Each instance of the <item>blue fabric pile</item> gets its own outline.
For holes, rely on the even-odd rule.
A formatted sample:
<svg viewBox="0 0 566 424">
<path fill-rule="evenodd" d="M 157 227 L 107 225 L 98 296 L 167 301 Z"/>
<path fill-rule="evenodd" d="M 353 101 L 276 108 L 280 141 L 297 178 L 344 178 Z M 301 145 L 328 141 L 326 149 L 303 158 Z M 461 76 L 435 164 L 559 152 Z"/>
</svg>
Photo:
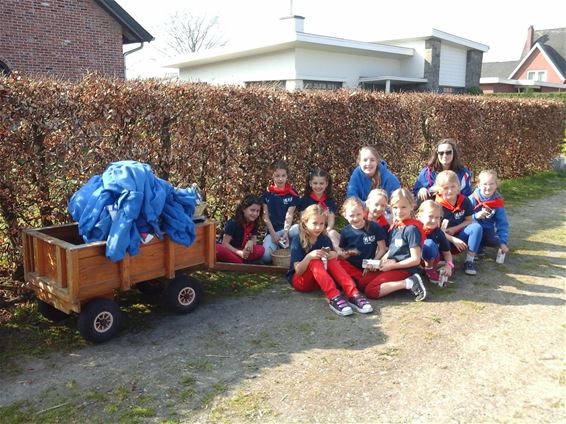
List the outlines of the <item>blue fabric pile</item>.
<svg viewBox="0 0 566 424">
<path fill-rule="evenodd" d="M 195 239 L 195 225 L 192 218 L 199 196 L 195 189 L 176 189 L 170 183 L 155 176 L 150 166 L 136 161 L 127 160 L 112 163 L 101 176 L 93 176 L 83 187 L 73 194 L 68 204 L 68 209 L 72 217 L 79 225 L 79 232 L 86 243 L 97 241 L 106 240 L 106 257 L 114 262 L 122 260 L 127 252 L 131 255 L 139 254 L 142 238 L 140 233 L 152 233 L 161 239 L 165 233 L 174 241 L 188 247 Z"/>
</svg>

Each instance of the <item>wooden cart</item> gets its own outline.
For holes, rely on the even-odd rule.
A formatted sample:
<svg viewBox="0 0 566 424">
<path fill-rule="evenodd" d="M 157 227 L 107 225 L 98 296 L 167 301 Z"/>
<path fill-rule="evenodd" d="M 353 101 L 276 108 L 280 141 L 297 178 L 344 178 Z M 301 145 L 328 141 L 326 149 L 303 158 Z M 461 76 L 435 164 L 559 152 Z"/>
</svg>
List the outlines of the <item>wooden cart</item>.
<svg viewBox="0 0 566 424">
<path fill-rule="evenodd" d="M 176 313 L 188 313 L 196 308 L 202 296 L 202 287 L 197 280 L 177 271 L 181 270 L 212 269 L 232 271 L 284 273 L 287 269 L 269 266 L 217 263 L 215 259 L 216 224 L 212 221 L 196 224 L 196 238 L 191 246 L 185 247 L 172 241 L 166 236 L 161 240 L 156 238 L 141 247 L 139 255 L 132 256 L 126 255 L 123 260 L 113 263 L 105 257 L 106 242 L 84 243 L 76 223 L 35 229 L 23 230 L 23 241 L 25 279 L 37 295 L 39 311 L 49 319 L 56 321 L 66 318 L 72 312 L 78 313 L 77 327 L 85 339 L 95 342 L 103 342 L 113 337 L 120 327 L 121 317 L 119 306 L 114 300 L 117 293 L 128 290 L 134 286 L 146 293 L 156 293 L 164 289 L 165 303 Z"/>
</svg>

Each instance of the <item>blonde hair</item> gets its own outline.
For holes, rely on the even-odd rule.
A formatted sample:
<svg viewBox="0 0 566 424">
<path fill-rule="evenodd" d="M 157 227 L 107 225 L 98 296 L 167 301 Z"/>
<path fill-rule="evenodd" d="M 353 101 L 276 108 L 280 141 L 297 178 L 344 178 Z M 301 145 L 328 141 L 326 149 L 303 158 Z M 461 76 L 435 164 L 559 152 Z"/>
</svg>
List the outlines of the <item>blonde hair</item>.
<svg viewBox="0 0 566 424">
<path fill-rule="evenodd" d="M 454 171 L 448 170 L 444 170 L 446 171 L 441 171 L 437 176 L 435 180 L 435 186 L 437 193 L 438 191 L 438 187 L 443 184 L 450 183 L 456 183 L 460 188 L 460 183 L 459 179 L 457 175 Z"/>
<path fill-rule="evenodd" d="M 399 188 L 394 191 L 391 195 L 390 202 L 390 206 L 392 207 L 397 204 L 401 200 L 406 200 L 410 204 L 413 211 L 414 211 L 416 204 L 413 194 L 410 190 L 403 188 Z"/>
<path fill-rule="evenodd" d="M 381 186 L 381 179 L 379 170 L 380 160 L 380 156 L 377 151 L 377 149 L 372 146 L 367 145 L 362 147 L 361 147 L 358 154 L 358 161 L 357 159 L 358 164 L 360 163 L 361 159 L 361 155 L 363 150 L 367 150 L 375 157 L 377 162 L 376 171 L 373 177 L 371 177 L 372 183 L 372 188 L 376 188 Z"/>
<path fill-rule="evenodd" d="M 486 176 L 494 178 L 496 185 L 499 185 L 499 182 L 497 173 L 495 170 L 489 169 L 491 170 L 482 170 L 479 174 L 477 178 L 477 182 L 479 185 L 479 182 L 482 177 L 482 176 Z"/>
<path fill-rule="evenodd" d="M 376 189 L 371 190 L 368 195 L 366 201 L 366 205 L 370 200 L 371 198 L 378 197 L 380 196 L 385 198 L 386 202 L 388 202 L 388 196 L 387 192 L 383 189 L 376 188 Z"/>
<path fill-rule="evenodd" d="M 419 207 L 417 213 L 418 214 L 424 213 L 424 211 L 429 210 L 436 210 L 440 212 L 440 217 L 444 216 L 443 215 L 443 209 L 441 205 L 430 199 L 422 202 Z"/>
<path fill-rule="evenodd" d="M 319 204 L 314 204 L 309 206 L 302 212 L 299 225 L 299 233 L 300 243 L 304 250 L 307 251 L 311 250 L 312 244 L 310 241 L 309 233 L 306 227 L 306 223 L 311 217 L 316 216 L 320 216 L 325 217 L 325 211 Z M 326 235 L 326 227 L 321 234 L 322 235 Z"/>
</svg>

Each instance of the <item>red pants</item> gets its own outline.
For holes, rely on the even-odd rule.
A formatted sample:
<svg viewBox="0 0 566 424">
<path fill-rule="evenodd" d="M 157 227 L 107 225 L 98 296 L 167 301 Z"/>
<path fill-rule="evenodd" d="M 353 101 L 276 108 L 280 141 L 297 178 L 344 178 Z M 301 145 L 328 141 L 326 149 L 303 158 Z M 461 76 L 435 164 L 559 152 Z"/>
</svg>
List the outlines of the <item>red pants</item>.
<svg viewBox="0 0 566 424">
<path fill-rule="evenodd" d="M 404 270 L 392 270 L 384 272 L 379 271 L 367 273 L 361 280 L 359 283 L 360 288 L 368 298 L 375 299 L 379 298 L 380 290 L 381 285 L 388 282 L 394 282 L 403 280 L 414 273 Z"/>
<path fill-rule="evenodd" d="M 346 272 L 349 275 L 353 278 L 355 282 L 360 282 L 363 276 L 363 270 L 361 270 L 345 259 L 338 259 L 339 263 L 341 266 Z"/>
<path fill-rule="evenodd" d="M 295 290 L 303 292 L 308 292 L 321 289 L 329 300 L 341 294 L 336 285 L 337 282 L 344 291 L 345 295 L 349 298 L 355 295 L 359 292 L 354 282 L 346 272 L 340 265 L 337 259 L 328 260 L 328 270 L 325 269 L 321 260 L 313 259 L 309 264 L 307 269 L 300 277 L 296 272 L 293 277 L 292 285 Z"/>
<path fill-rule="evenodd" d="M 225 247 L 221 244 L 216 244 L 216 254 L 217 260 L 223 262 L 238 263 L 242 263 L 249 262 L 260 259 L 263 255 L 264 251 L 263 245 L 254 245 L 253 250 L 250 254 L 247 259 L 243 259 L 239 256 Z"/>
</svg>

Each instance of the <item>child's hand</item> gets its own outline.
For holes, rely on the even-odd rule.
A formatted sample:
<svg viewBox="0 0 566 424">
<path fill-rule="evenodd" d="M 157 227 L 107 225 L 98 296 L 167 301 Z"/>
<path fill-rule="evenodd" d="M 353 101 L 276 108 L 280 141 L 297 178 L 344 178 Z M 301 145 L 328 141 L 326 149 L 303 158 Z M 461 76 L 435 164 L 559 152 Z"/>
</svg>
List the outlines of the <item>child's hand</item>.
<svg viewBox="0 0 566 424">
<path fill-rule="evenodd" d="M 501 244 L 500 246 L 500 250 L 505 254 L 509 251 L 509 247 L 505 244 Z"/>
<path fill-rule="evenodd" d="M 452 275 L 452 268 L 447 266 L 444 266 L 440 268 L 439 272 L 447 277 L 451 277 Z"/>
<path fill-rule="evenodd" d="M 278 244 L 280 239 L 279 235 L 277 233 L 273 233 L 275 234 L 272 234 L 272 241 L 274 244 Z"/>
<path fill-rule="evenodd" d="M 338 257 L 338 253 L 332 250 L 333 251 L 328 252 L 328 256 L 326 257 L 330 260 L 331 259 L 337 259 Z"/>
<path fill-rule="evenodd" d="M 452 240 L 452 242 L 460 252 L 464 250 L 468 247 L 466 243 L 463 241 L 455 237 L 453 237 Z"/>
<path fill-rule="evenodd" d="M 245 250 L 237 250 L 236 249 L 235 254 L 243 259 L 246 259 L 248 255 Z"/>
<path fill-rule="evenodd" d="M 476 219 L 480 219 L 479 220 L 487 218 L 491 213 L 492 212 L 484 208 L 479 213 L 478 211 L 475 215 Z"/>
<path fill-rule="evenodd" d="M 417 194 L 417 197 L 421 200 L 423 201 L 428 199 L 429 195 L 429 192 L 427 188 L 423 187 L 421 188 L 420 188 Z"/>
<path fill-rule="evenodd" d="M 445 233 L 450 235 L 453 236 L 455 234 L 454 227 L 451 227 L 444 230 Z"/>
<path fill-rule="evenodd" d="M 393 270 L 396 263 L 396 261 L 392 259 L 384 259 L 386 260 L 382 260 L 379 269 L 381 271 L 388 271 Z"/>
</svg>

